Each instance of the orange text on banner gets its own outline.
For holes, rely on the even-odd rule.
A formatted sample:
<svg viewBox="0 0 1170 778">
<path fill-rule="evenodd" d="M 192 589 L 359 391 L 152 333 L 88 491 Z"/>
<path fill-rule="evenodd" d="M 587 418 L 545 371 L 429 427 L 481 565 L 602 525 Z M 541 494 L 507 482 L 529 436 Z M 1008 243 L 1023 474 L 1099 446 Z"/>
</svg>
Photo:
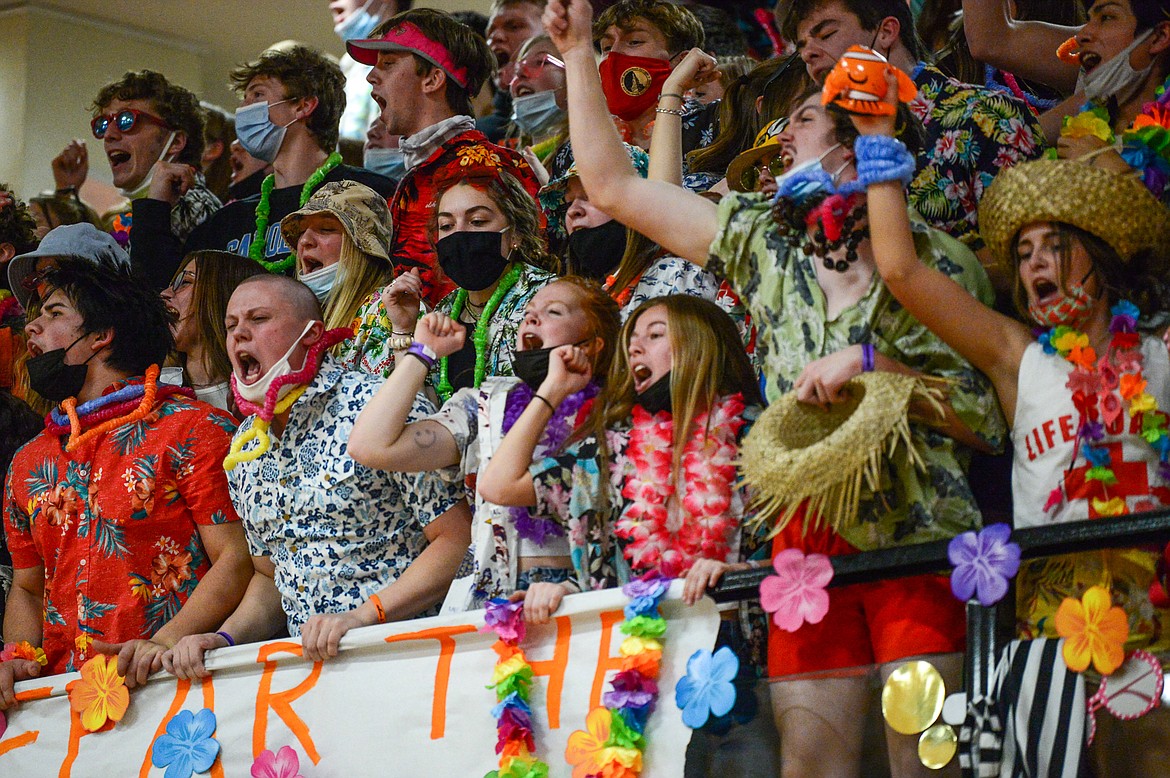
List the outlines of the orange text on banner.
<svg viewBox="0 0 1170 778">
<path fill-rule="evenodd" d="M 431 639 L 437 640 L 440 645 L 440 653 L 437 665 L 432 707 L 432 717 L 431 740 L 444 738 L 445 726 L 446 702 L 452 657 L 455 649 L 454 635 L 477 632 L 476 627 L 469 625 L 458 626 L 442 627 L 386 637 L 385 642 L 390 643 Z"/>
<path fill-rule="evenodd" d="M 39 730 L 33 730 L 0 742 L 0 755 L 34 743 L 37 739 L 39 735 Z"/>
<path fill-rule="evenodd" d="M 549 678 L 546 696 L 546 706 L 550 730 L 559 729 L 561 700 L 564 681 L 568 660 L 571 637 L 571 617 L 563 616 L 554 620 L 556 635 L 554 653 L 552 659 L 539 661 L 528 660 L 535 676 L 545 676 Z"/>
<path fill-rule="evenodd" d="M 602 611 L 599 615 L 602 627 L 595 674 L 591 691 L 589 707 L 591 710 L 599 705 L 606 674 L 610 670 L 621 670 L 622 656 L 610 656 L 609 649 L 612 639 L 612 632 L 614 625 L 624 619 L 624 610 L 616 611 Z"/>
<path fill-rule="evenodd" d="M 268 709 L 272 708 L 296 737 L 315 766 L 320 760 L 320 756 L 311 737 L 308 726 L 292 709 L 291 702 L 304 695 L 316 685 L 322 670 L 322 662 L 315 662 L 309 675 L 300 683 L 287 691 L 276 693 L 271 692 L 272 678 L 278 663 L 270 658 L 274 653 L 286 653 L 302 657 L 302 646 L 297 643 L 282 641 L 263 645 L 259 649 L 257 661 L 265 664 L 257 693 L 256 712 L 253 735 L 253 758 L 257 758 L 266 748 Z"/>
</svg>

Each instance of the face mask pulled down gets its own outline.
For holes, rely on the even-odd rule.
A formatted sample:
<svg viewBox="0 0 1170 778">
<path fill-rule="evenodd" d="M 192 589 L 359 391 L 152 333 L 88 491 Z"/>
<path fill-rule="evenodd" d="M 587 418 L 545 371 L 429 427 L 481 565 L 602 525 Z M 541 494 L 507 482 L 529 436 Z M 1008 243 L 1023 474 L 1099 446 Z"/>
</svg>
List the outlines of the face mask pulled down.
<svg viewBox="0 0 1170 778">
<path fill-rule="evenodd" d="M 291 355 L 311 328 L 315 322 L 310 320 L 306 325 L 302 332 L 285 353 L 265 374 L 251 384 L 245 384 L 234 372 L 231 378 L 233 386 L 240 397 L 256 405 L 263 405 L 269 388 L 277 378 L 300 370 L 304 367 L 292 368 L 288 361 Z M 286 384 L 278 390 L 277 401 L 283 398 L 295 387 L 291 384 Z"/>
<path fill-rule="evenodd" d="M 30 388 L 40 396 L 54 403 L 60 403 L 70 397 L 75 397 L 82 391 L 87 377 L 89 361 L 95 356 L 95 352 L 81 364 L 66 364 L 64 360 L 74 345 L 87 335 L 83 334 L 67 347 L 49 351 L 29 359 L 26 363 Z"/>
</svg>

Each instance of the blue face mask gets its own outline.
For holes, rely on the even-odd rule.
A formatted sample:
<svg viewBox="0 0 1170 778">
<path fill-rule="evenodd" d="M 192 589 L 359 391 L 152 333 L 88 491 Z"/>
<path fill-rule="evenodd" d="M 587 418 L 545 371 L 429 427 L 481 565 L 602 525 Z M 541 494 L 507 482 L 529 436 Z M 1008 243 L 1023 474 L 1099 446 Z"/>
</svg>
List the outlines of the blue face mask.
<svg viewBox="0 0 1170 778">
<path fill-rule="evenodd" d="M 402 178 L 406 172 L 406 168 L 403 151 L 399 148 L 369 148 L 364 151 L 363 160 L 363 167 L 371 171 L 397 180 Z"/>
<path fill-rule="evenodd" d="M 847 165 L 848 160 L 831 175 L 822 167 L 822 160 L 842 144 L 837 143 L 816 158 L 793 166 L 777 177 L 777 199 L 783 197 L 798 203 L 802 202 L 814 196 L 833 193 L 835 186 L 836 178 Z"/>
<path fill-rule="evenodd" d="M 269 118 L 269 107 L 290 101 L 289 98 L 271 103 L 259 102 L 238 108 L 235 115 L 236 119 L 235 126 L 237 137 L 244 150 L 254 157 L 270 164 L 275 161 L 288 128 L 296 119 L 283 126 L 275 125 Z"/>
<path fill-rule="evenodd" d="M 340 23 L 334 26 L 334 31 L 344 43 L 351 40 L 368 38 L 374 29 L 379 23 L 379 18 L 368 11 L 374 0 L 368 0 L 361 8 L 354 11 Z"/>
<path fill-rule="evenodd" d="M 320 303 L 324 306 L 328 299 L 330 293 L 338 280 L 340 261 L 300 276 L 298 280 L 310 288 Z"/>
<path fill-rule="evenodd" d="M 533 136 L 540 136 L 551 128 L 564 117 L 564 112 L 556 103 L 555 90 L 549 90 L 513 99 L 513 114 L 512 119 L 525 134 Z"/>
</svg>

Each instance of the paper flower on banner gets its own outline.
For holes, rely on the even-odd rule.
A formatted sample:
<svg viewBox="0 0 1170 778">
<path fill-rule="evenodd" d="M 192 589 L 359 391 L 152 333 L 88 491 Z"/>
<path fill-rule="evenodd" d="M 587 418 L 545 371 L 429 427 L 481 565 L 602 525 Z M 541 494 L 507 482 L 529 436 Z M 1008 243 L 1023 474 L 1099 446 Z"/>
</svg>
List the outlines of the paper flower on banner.
<svg viewBox="0 0 1170 778">
<path fill-rule="evenodd" d="M 565 753 L 566 762 L 573 767 L 572 778 L 582 778 L 599 773 L 604 763 L 605 744 L 609 740 L 611 727 L 611 712 L 605 707 L 596 707 L 586 716 L 586 731 L 574 731 L 569 737 Z"/>
<path fill-rule="evenodd" d="M 70 684 L 69 697 L 71 708 L 79 714 L 83 728 L 91 732 L 97 731 L 109 721 L 121 721 L 129 705 L 129 692 L 124 683 L 124 677 L 117 673 L 117 657 L 98 655 L 86 662 L 80 669 L 81 679 Z"/>
<path fill-rule="evenodd" d="M 166 733 L 158 737 L 153 746 L 152 759 L 153 766 L 166 768 L 165 778 L 190 778 L 195 772 L 208 772 L 220 752 L 220 744 L 212 736 L 217 726 L 215 714 L 205 707 L 196 713 L 186 710 L 180 711 L 166 724 Z"/>
<path fill-rule="evenodd" d="M 255 760 L 250 770 L 252 778 L 304 778 L 299 772 L 299 757 L 295 750 L 288 746 L 284 746 L 275 754 L 269 750 L 263 751 Z"/>
<path fill-rule="evenodd" d="M 514 643 L 523 640 L 525 635 L 525 623 L 523 615 L 523 601 L 511 602 L 504 598 L 494 598 L 487 601 L 485 605 L 485 625 L 481 628 L 480 632 L 494 632 L 503 640 Z"/>
<path fill-rule="evenodd" d="M 47 658 L 42 648 L 34 646 L 26 640 L 19 643 L 8 643 L 3 645 L 3 648 L 0 652 L 0 662 L 15 659 L 24 659 L 37 662 L 42 667 L 47 666 Z"/>
<path fill-rule="evenodd" d="M 686 676 L 680 679 L 675 688 L 676 705 L 683 711 L 682 716 L 684 724 L 693 729 L 701 728 L 711 716 L 718 717 L 726 715 L 732 708 L 736 699 L 736 691 L 732 682 L 739 672 L 739 660 L 729 647 L 724 646 L 713 654 L 708 650 L 699 649 L 688 659 Z"/>
<path fill-rule="evenodd" d="M 1101 675 L 1109 675 L 1124 662 L 1124 644 L 1130 635 L 1127 617 L 1123 609 L 1112 605 L 1111 595 L 1108 589 L 1096 585 L 1088 589 L 1079 601 L 1073 598 L 1065 598 L 1059 607 L 1054 620 L 1056 631 L 1064 639 L 1063 656 L 1068 667 L 1075 672 L 1083 672 L 1091 663 Z"/>
<path fill-rule="evenodd" d="M 948 557 L 954 568 L 950 580 L 952 592 L 958 599 L 965 602 L 977 596 L 979 603 L 986 607 L 999 601 L 1006 595 L 1009 580 L 1017 573 L 1020 565 L 1021 551 L 1019 545 L 1009 541 L 1011 530 L 1007 523 L 998 523 L 986 527 L 977 534 L 972 531 L 965 532 L 952 539 L 948 546 Z"/>
<path fill-rule="evenodd" d="M 631 581 L 622 587 L 622 592 L 629 598 L 629 602 L 625 607 L 625 617 L 632 620 L 639 616 L 652 615 L 657 615 L 658 604 L 669 588 L 670 579 L 655 575 L 645 575 Z"/>
<path fill-rule="evenodd" d="M 806 622 L 813 624 L 819 623 L 824 617 L 829 607 L 829 597 L 825 589 L 833 576 L 833 569 L 827 556 L 820 554 L 805 555 L 797 549 L 786 549 L 775 556 L 772 563 L 777 575 L 766 577 L 760 586 L 760 599 L 762 607 L 773 615 L 773 621 L 782 630 L 794 632 Z"/>
</svg>

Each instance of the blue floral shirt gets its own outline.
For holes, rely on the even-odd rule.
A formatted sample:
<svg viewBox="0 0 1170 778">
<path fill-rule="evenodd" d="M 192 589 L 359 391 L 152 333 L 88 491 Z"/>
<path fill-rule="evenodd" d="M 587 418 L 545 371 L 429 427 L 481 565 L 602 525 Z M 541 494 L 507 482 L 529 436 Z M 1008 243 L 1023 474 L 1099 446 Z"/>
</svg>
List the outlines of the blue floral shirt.
<svg viewBox="0 0 1170 778">
<path fill-rule="evenodd" d="M 258 459 L 240 464 L 228 473 L 232 499 L 245 523 L 251 554 L 271 557 L 276 569 L 275 580 L 292 635 L 296 636 L 312 614 L 345 612 L 354 608 L 402 574 L 427 545 L 424 528 L 463 498 L 462 485 L 449 483 L 430 473 L 394 473 L 371 469 L 355 462 L 345 450 L 356 416 L 373 397 L 383 380 L 366 374 L 344 371 L 333 357 L 326 357 L 317 376 L 292 408 L 283 435 Z M 422 419 L 434 411 L 433 406 L 420 396 L 416 399 L 408 421 Z M 248 417 L 239 428 L 241 434 L 253 425 L 255 417 Z M 435 608 L 418 615 L 434 615 Z"/>
</svg>

